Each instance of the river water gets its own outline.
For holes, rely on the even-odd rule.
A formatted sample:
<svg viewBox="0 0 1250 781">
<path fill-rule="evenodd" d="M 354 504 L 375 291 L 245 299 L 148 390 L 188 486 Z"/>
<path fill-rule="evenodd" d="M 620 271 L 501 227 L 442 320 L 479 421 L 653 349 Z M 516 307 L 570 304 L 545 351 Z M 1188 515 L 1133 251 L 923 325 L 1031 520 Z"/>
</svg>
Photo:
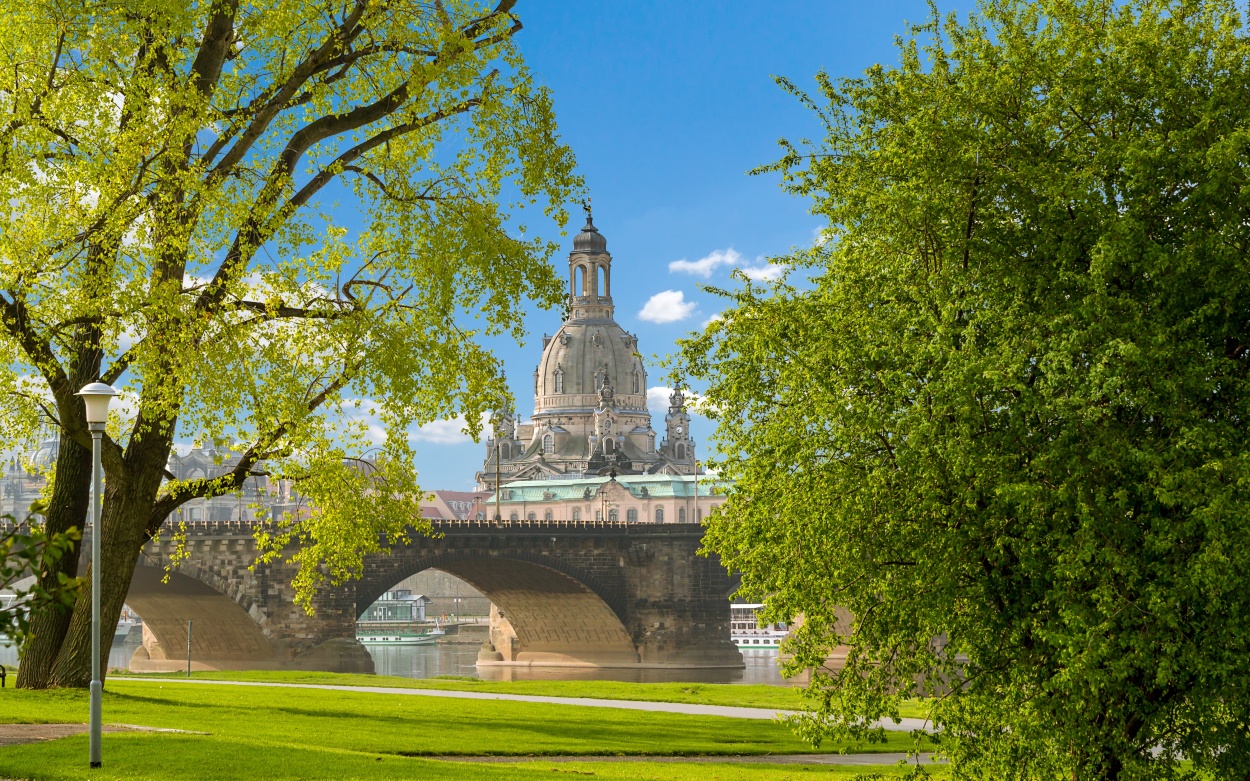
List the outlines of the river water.
<svg viewBox="0 0 1250 781">
<path fill-rule="evenodd" d="M 415 646 L 367 645 L 378 674 L 415 678 L 426 678 L 440 676 L 460 676 L 481 678 L 489 680 L 609 680 L 633 682 L 675 682 L 764 684 L 785 685 L 777 665 L 778 656 L 776 649 L 741 649 L 746 666 L 742 669 L 630 669 L 476 667 L 476 661 L 479 645 L 466 643 Z M 139 640 L 137 632 L 125 640 L 114 642 L 107 661 L 110 669 L 126 669 Z M 0 664 L 11 667 L 17 663 L 16 649 L 0 644 Z"/>
</svg>

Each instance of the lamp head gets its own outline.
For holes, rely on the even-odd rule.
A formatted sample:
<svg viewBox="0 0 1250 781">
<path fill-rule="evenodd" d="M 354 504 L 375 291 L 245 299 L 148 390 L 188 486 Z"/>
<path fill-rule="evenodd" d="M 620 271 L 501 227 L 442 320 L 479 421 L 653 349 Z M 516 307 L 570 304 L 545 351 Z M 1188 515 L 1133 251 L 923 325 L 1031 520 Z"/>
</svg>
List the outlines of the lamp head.
<svg viewBox="0 0 1250 781">
<path fill-rule="evenodd" d="M 83 397 L 86 409 L 86 419 L 89 424 L 102 424 L 107 422 L 108 411 L 112 398 L 118 394 L 114 388 L 101 382 L 94 382 L 85 386 L 76 394 Z"/>
</svg>

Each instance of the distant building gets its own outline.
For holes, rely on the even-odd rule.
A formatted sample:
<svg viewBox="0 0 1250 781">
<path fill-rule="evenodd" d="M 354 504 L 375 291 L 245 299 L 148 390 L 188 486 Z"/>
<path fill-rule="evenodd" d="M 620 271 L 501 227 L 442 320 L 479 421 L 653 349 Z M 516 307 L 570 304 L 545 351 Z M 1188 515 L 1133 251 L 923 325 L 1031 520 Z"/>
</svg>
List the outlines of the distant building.
<svg viewBox="0 0 1250 781">
<path fill-rule="evenodd" d="M 433 492 L 426 502 L 421 507 L 421 514 L 423 518 L 433 520 L 472 519 L 481 512 L 481 502 L 490 495 L 486 492 L 475 492 L 438 490 Z"/>
<path fill-rule="evenodd" d="M 42 442 L 22 460 L 12 455 L 3 465 L 3 470 L 0 476 L 0 515 L 8 515 L 20 521 L 28 515 L 31 504 L 40 498 L 47 483 L 46 475 L 53 470 L 59 450 L 59 438 L 51 437 Z"/>
<path fill-rule="evenodd" d="M 569 258 L 570 293 L 567 319 L 553 337 L 543 336 L 543 353 L 534 374 L 534 412 L 530 421 L 522 424 L 510 410 L 498 414 L 499 427 L 486 442 L 485 462 L 476 477 L 479 489 L 493 492 L 497 481 L 502 485 L 538 481 L 562 481 L 637 475 L 653 475 L 674 478 L 697 474 L 695 443 L 691 438 L 684 394 L 679 388 L 671 394 L 662 437 L 653 428 L 647 405 L 647 375 L 636 337 L 616 323 L 611 292 L 612 262 L 605 240 L 594 225 L 588 210 L 586 225 L 575 239 Z"/>
<path fill-rule="evenodd" d="M 500 489 L 499 515 L 502 520 L 604 521 L 638 523 L 698 523 L 725 502 L 724 484 L 706 476 L 661 475 L 630 475 L 559 480 L 533 480 L 508 483 Z M 482 504 L 484 519 L 495 518 L 494 496 L 490 495 Z"/>
</svg>

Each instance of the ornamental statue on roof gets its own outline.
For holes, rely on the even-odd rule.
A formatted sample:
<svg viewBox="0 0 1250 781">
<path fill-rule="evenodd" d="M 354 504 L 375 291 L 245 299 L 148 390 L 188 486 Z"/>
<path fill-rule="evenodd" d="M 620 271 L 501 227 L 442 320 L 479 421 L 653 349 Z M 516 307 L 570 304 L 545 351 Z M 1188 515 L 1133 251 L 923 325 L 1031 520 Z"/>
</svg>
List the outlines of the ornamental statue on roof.
<svg viewBox="0 0 1250 781">
<path fill-rule="evenodd" d="M 672 395 L 665 438 L 658 441 L 647 405 L 646 368 L 635 336 L 626 332 L 614 319 L 614 304 L 611 294 L 613 266 L 606 239 L 598 230 L 587 202 L 585 226 L 574 239 L 569 258 L 568 317 L 553 337 L 543 339 L 543 350 L 534 374 L 534 409 L 529 422 L 508 416 L 512 427 L 487 440 L 484 467 L 476 476 L 480 490 L 494 490 L 497 467 L 501 485 L 520 480 L 569 479 L 607 475 L 614 469 L 618 475 L 644 474 L 695 475 L 696 457 L 680 389 Z"/>
</svg>

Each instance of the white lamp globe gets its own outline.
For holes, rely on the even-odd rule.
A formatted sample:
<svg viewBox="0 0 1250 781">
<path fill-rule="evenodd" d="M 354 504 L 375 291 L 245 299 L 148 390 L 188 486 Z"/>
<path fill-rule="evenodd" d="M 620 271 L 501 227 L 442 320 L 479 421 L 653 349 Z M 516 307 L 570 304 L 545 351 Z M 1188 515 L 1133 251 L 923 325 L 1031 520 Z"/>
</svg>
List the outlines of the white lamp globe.
<svg viewBox="0 0 1250 781">
<path fill-rule="evenodd" d="M 116 390 L 109 385 L 96 381 L 85 386 L 76 394 L 83 397 L 86 409 L 86 419 L 89 424 L 97 424 L 107 422 L 109 408 L 112 398 L 118 394 Z"/>
</svg>

